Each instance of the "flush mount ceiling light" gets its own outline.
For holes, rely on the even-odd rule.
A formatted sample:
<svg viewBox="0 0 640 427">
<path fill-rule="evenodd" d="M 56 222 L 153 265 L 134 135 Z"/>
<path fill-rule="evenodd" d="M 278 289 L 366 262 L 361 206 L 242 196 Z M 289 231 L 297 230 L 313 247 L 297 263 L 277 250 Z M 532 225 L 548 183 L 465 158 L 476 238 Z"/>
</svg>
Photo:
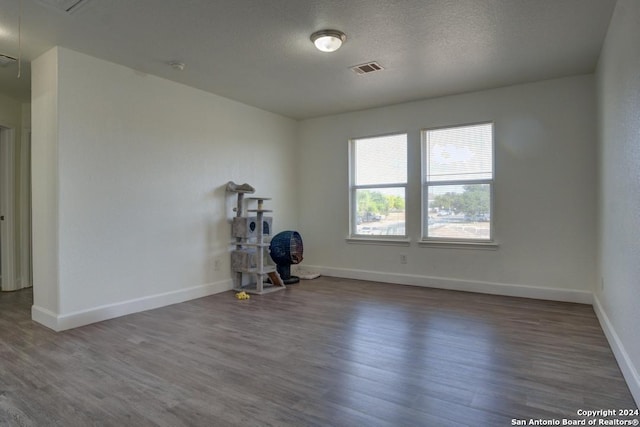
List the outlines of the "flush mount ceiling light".
<svg viewBox="0 0 640 427">
<path fill-rule="evenodd" d="M 312 34 L 310 38 L 318 50 L 325 52 L 333 52 L 339 49 L 346 40 L 346 36 L 343 32 L 336 30 L 322 30 L 316 32 Z"/>
</svg>

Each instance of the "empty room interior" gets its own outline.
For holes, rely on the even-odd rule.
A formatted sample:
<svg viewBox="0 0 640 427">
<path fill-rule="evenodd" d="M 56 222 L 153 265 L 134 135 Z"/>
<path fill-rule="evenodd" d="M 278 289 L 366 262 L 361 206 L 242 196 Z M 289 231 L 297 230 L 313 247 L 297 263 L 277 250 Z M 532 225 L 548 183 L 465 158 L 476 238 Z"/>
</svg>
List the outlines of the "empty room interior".
<svg viewBox="0 0 640 427">
<path fill-rule="evenodd" d="M 638 425 L 640 391 L 640 0 L 353 0 L 196 0 L 190 1 L 0 0 L 0 425 L 17 426 L 363 426 Z"/>
</svg>

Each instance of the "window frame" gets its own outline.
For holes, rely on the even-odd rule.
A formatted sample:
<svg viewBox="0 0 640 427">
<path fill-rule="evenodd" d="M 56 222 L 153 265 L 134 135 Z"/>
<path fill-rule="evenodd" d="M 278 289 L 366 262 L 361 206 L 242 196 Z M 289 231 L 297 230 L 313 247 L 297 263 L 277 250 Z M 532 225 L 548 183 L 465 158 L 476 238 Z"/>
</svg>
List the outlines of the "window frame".
<svg viewBox="0 0 640 427">
<path fill-rule="evenodd" d="M 456 246 L 461 248 L 468 247 L 485 247 L 490 248 L 496 246 L 495 239 L 495 197 L 496 163 L 495 121 L 483 121 L 451 125 L 425 128 L 420 130 L 421 148 L 421 237 L 419 244 L 427 246 L 431 244 L 436 245 L 447 245 Z M 428 157 L 427 136 L 430 131 L 478 126 L 480 125 L 491 125 L 491 141 L 492 177 L 475 180 L 453 180 L 428 182 Z M 489 225 L 489 237 L 486 239 L 472 239 L 441 237 L 430 237 L 428 234 L 428 219 L 425 225 L 425 220 L 428 216 L 428 201 L 429 187 L 441 187 L 449 185 L 480 185 L 486 183 L 489 187 L 490 198 L 489 203 L 490 208 Z"/>
<path fill-rule="evenodd" d="M 408 228 L 408 220 L 407 216 L 408 212 L 409 162 L 409 133 L 405 131 L 398 131 L 389 133 L 366 136 L 361 136 L 349 138 L 349 236 L 347 240 L 352 242 L 363 241 L 374 241 L 403 244 L 409 241 Z M 368 184 L 356 185 L 356 166 L 357 156 L 356 143 L 360 140 L 390 137 L 404 135 L 407 154 L 405 161 L 407 172 L 404 183 Z M 404 189 L 405 212 L 405 231 L 403 235 L 379 235 L 357 234 L 357 198 L 356 194 L 358 190 L 375 189 L 383 189 L 385 188 L 400 188 Z"/>
</svg>

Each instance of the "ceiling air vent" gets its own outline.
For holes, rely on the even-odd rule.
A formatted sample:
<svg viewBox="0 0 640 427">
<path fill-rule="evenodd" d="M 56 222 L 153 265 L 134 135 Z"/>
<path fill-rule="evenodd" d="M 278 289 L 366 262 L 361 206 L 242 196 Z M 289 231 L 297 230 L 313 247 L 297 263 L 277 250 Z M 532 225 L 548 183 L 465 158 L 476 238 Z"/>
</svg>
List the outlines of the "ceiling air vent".
<svg viewBox="0 0 640 427">
<path fill-rule="evenodd" d="M 6 67 L 16 62 L 18 60 L 15 58 L 7 55 L 1 54 L 0 55 L 0 67 Z"/>
<path fill-rule="evenodd" d="M 359 75 L 362 75 L 372 73 L 378 71 L 380 71 L 384 69 L 380 64 L 374 61 L 375 62 L 371 62 L 354 66 L 350 68 L 352 71 Z"/>
<path fill-rule="evenodd" d="M 77 11 L 80 7 L 89 2 L 89 0 L 35 0 L 39 3 L 43 5 L 57 10 L 63 12 L 70 14 Z"/>
</svg>

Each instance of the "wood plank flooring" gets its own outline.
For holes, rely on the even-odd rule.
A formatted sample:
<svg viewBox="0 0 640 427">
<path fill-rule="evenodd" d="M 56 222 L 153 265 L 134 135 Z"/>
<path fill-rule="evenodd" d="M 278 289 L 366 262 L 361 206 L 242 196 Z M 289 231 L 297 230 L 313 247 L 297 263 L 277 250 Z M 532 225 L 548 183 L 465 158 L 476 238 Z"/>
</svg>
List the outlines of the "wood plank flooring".
<svg viewBox="0 0 640 427">
<path fill-rule="evenodd" d="M 20 426 L 510 426 L 512 419 L 549 419 L 578 418 L 577 409 L 636 408 L 591 306 L 329 278 L 321 278 L 290 286 L 288 290 L 240 302 L 229 292 L 120 318 L 56 334 L 30 320 L 31 290 L 0 294 L 0 425 Z"/>
</svg>

